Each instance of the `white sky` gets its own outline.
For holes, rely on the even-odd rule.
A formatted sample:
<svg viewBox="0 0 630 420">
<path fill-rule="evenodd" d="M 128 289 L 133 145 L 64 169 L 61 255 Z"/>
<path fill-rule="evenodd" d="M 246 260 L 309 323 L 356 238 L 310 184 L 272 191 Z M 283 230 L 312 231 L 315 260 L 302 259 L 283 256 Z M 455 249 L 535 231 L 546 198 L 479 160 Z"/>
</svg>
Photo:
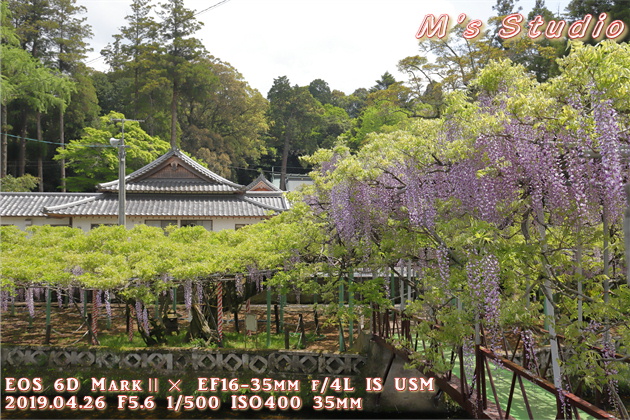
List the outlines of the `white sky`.
<svg viewBox="0 0 630 420">
<path fill-rule="evenodd" d="M 461 12 L 487 23 L 496 0 L 444 0 L 440 1 L 412 0 L 231 0 L 196 17 L 205 25 L 196 35 L 211 54 L 233 65 L 251 86 L 257 89 L 266 97 L 274 79 L 280 76 L 287 76 L 292 84 L 303 86 L 318 78 L 325 80 L 332 89 L 337 89 L 349 94 L 361 87 L 370 88 L 387 70 L 399 80 L 406 80 L 405 76 L 396 71 L 398 60 L 417 54 L 417 41 L 415 35 L 425 14 L 449 14 L 454 20 Z M 103 71 L 108 69 L 99 57 L 101 49 L 112 41 L 112 35 L 119 32 L 119 28 L 127 24 L 124 18 L 130 13 L 130 0 L 76 0 L 88 9 L 87 20 L 94 33 L 91 43 L 93 50 L 86 59 L 90 66 Z M 200 12 L 221 0 L 185 0 L 186 7 Z M 563 12 L 569 0 L 546 0 L 546 6 L 554 12 Z M 522 14 L 527 15 L 536 0 L 521 0 L 516 4 L 523 7 Z"/>
</svg>

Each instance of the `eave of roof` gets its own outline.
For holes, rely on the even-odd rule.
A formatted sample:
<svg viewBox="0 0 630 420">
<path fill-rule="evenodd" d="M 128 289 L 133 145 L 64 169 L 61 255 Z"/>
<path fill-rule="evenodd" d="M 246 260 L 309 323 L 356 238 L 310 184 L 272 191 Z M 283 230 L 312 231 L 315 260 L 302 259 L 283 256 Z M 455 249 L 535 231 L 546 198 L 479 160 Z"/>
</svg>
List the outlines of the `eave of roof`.
<svg viewBox="0 0 630 420">
<path fill-rule="evenodd" d="M 284 207 L 284 201 L 273 200 L 268 202 L 247 198 L 243 195 L 216 195 L 194 194 L 181 194 L 165 196 L 160 194 L 129 194 L 126 200 L 126 215 L 132 217 L 262 217 L 267 216 L 270 211 L 278 213 L 288 209 L 288 207 Z M 114 216 L 118 214 L 118 198 L 116 194 L 100 193 L 99 196 L 51 207 L 44 208 L 43 212 L 48 215 L 59 217 L 92 216 Z M 274 205 L 273 201 L 283 206 L 281 207 Z"/>
</svg>

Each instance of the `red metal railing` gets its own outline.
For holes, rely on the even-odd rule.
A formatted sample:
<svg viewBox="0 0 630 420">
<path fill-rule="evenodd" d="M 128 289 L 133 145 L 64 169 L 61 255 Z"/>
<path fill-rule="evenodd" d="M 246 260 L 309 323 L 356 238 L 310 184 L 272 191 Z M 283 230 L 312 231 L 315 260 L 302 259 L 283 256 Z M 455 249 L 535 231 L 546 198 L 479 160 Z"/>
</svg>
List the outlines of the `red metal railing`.
<svg viewBox="0 0 630 420">
<path fill-rule="evenodd" d="M 447 372 L 440 374 L 434 372 L 429 364 L 420 364 L 418 370 L 426 376 L 434 377 L 437 385 L 471 415 L 477 418 L 509 419 L 514 406 L 515 398 L 521 397 L 529 419 L 534 419 L 534 415 L 523 380 L 527 380 L 536 386 L 555 395 L 557 409 L 556 418 L 573 418 L 580 419 L 580 411 L 600 419 L 615 419 L 615 416 L 601 409 L 567 390 L 558 390 L 545 376 L 547 367 L 541 372 L 540 367 L 536 360 L 532 360 L 521 339 L 520 332 L 510 355 L 508 340 L 502 336 L 503 356 L 486 347 L 485 335 L 481 328 L 481 345 L 476 345 L 474 351 L 475 366 L 472 381 L 466 377 L 464 362 L 464 352 L 462 346 L 455 346 L 448 351 L 440 350 L 444 361 L 449 353 L 451 369 Z M 426 321 L 403 314 L 393 309 L 382 309 L 374 306 L 372 314 L 372 330 L 373 338 L 379 345 L 388 349 L 406 361 L 419 361 L 414 355 L 421 344 L 426 351 L 426 343 L 413 334 L 413 327 Z M 513 373 L 507 401 L 500 401 L 490 365 L 490 360 Z M 533 366 L 534 372 L 514 362 L 520 349 L 522 365 Z M 457 358 L 460 378 L 453 373 Z M 601 349 L 591 347 L 597 350 L 601 353 Z M 430 326 L 435 329 L 440 326 Z"/>
</svg>

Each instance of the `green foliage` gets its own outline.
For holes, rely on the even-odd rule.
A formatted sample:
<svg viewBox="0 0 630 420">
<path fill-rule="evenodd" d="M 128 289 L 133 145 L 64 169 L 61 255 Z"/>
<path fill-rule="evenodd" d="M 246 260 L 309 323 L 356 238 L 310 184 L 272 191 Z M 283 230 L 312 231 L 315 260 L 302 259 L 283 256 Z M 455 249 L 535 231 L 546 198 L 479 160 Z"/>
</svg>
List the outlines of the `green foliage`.
<svg viewBox="0 0 630 420">
<path fill-rule="evenodd" d="M 298 153 L 302 154 L 311 153 L 318 148 L 316 131 L 321 122 L 321 117 L 324 112 L 323 105 L 312 96 L 307 87 L 291 86 L 287 77 L 283 76 L 275 79 L 273 85 L 268 94 L 268 98 L 270 103 L 269 114 L 271 121 L 270 134 L 273 139 L 275 146 L 282 150 L 281 179 L 280 189 L 286 189 L 285 181 L 289 154 Z"/>
<path fill-rule="evenodd" d="M 182 85 L 182 111 L 180 121 L 182 129 L 182 147 L 192 152 L 194 156 L 204 161 L 212 171 L 229 178 L 234 175 L 233 167 L 246 167 L 257 161 L 266 151 L 262 135 L 268 128 L 265 117 L 268 107 L 268 103 L 259 92 L 251 88 L 233 67 L 213 57 L 201 57 L 185 72 L 185 79 Z"/>
<path fill-rule="evenodd" d="M 68 177 L 67 182 L 68 189 L 72 191 L 86 191 L 93 190 L 97 183 L 105 182 L 117 179 L 118 171 L 118 152 L 116 148 L 110 146 L 109 142 L 110 138 L 121 138 L 120 123 L 111 120 L 125 118 L 121 113 L 110 112 L 107 116 L 100 117 L 100 128 L 87 127 L 81 139 L 70 141 L 66 147 L 57 149 L 55 160 L 65 159 L 66 163 L 76 175 Z M 150 136 L 141 128 L 137 122 L 125 122 L 124 142 L 128 145 L 126 157 L 126 171 L 130 173 L 149 163 L 168 151 L 170 145 L 159 138 Z"/>
<path fill-rule="evenodd" d="M 418 276 L 411 285 L 418 289 L 418 299 L 408 305 L 407 312 L 430 322 L 420 325 L 417 332 L 428 345 L 417 357 L 439 371 L 450 368 L 441 355 L 446 344 L 460 345 L 471 339 L 475 316 L 483 317 L 468 267 L 488 255 L 496 257 L 500 271 L 498 277 L 500 293 L 498 328 L 509 331 L 514 328 L 535 329 L 546 321 L 554 323 L 558 333 L 567 336 L 562 345 L 572 349 L 563 366 L 564 372 L 597 387 L 604 387 L 610 374 L 601 363 L 601 355 L 588 347 L 602 342 L 602 328 L 610 328 L 618 351 L 626 355 L 629 330 L 622 320 L 630 314 L 625 276 L 619 272 L 603 275 L 603 227 L 597 220 L 588 222 L 576 215 L 576 205 L 552 210 L 545 207 L 544 214 L 534 216 L 533 202 L 525 187 L 512 199 L 498 203 L 504 221 L 491 223 L 482 220 L 477 212 L 462 213 L 460 203 L 453 197 L 437 200 L 435 227 L 423 225 L 414 226 L 395 209 L 377 219 L 378 223 L 369 225 L 369 234 L 353 240 L 343 240 L 331 219 L 332 190 L 350 185 L 363 185 L 362 195 L 372 194 L 370 186 L 379 184 L 384 173 L 398 178 L 402 195 L 409 188 L 400 175 L 411 161 L 420 175 L 430 171 L 448 173 L 456 163 L 480 154 L 478 139 L 484 136 L 504 136 L 507 143 L 506 126 L 512 124 L 539 129 L 587 142 L 597 151 L 602 146 L 591 104 L 610 101 L 618 114 L 617 123 L 622 134 L 628 128 L 628 45 L 603 42 L 596 48 L 577 43 L 572 44 L 570 55 L 559 61 L 559 75 L 542 83 L 526 67 L 507 60 L 491 61 L 465 81 L 466 90 L 445 93 L 441 106 L 441 118 L 407 121 L 368 135 L 355 153 L 341 143 L 328 150 L 320 150 L 306 160 L 319 169 L 311 173 L 316 184 L 304 193 L 326 228 L 330 279 L 320 290 L 329 301 L 334 302 L 336 286 L 343 282 L 345 269 L 357 265 L 379 270 L 396 269 L 399 260 L 409 260 L 418 265 Z M 383 305 L 383 277 L 377 276 L 375 281 L 355 286 L 367 300 Z M 623 250 L 618 219 L 609 228 L 611 265 L 620 264 Z M 509 163 L 491 159 L 482 154 L 481 159 L 489 164 L 476 172 L 477 178 L 490 177 L 500 180 Z M 556 318 L 552 319 L 541 314 L 546 282 L 552 283 Z M 435 255 L 442 248 L 448 255 L 448 279 L 443 278 Z M 365 223 L 365 214 L 374 215 L 378 210 L 353 209 L 353 219 Z M 404 63 L 426 73 L 428 62 L 417 58 Z M 601 203 L 585 203 L 587 211 L 602 215 Z M 578 304 L 582 305 L 584 319 L 592 321 L 590 326 L 576 321 Z M 577 246 L 584 250 L 580 258 L 581 275 L 576 268 Z M 613 291 L 605 296 L 602 283 L 609 280 Z M 344 310 L 336 310 L 331 306 L 340 318 L 349 316 Z M 574 103 L 589 104 L 581 111 Z M 608 327 L 593 328 L 598 322 Z M 578 294 L 578 282 L 584 293 Z"/>
<path fill-rule="evenodd" d="M 29 174 L 19 177 L 14 177 L 11 175 L 7 175 L 0 180 L 0 190 L 6 192 L 24 192 L 33 191 L 37 186 L 39 182 L 38 178 L 35 177 Z"/>
</svg>

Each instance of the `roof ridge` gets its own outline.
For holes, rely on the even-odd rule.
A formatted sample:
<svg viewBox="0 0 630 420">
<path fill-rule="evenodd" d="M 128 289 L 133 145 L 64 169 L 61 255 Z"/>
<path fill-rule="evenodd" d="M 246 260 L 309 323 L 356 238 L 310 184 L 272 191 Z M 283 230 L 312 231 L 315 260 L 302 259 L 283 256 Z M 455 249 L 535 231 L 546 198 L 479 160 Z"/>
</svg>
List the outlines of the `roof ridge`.
<svg viewBox="0 0 630 420">
<path fill-rule="evenodd" d="M 243 196 L 243 200 L 260 207 L 266 209 L 281 212 L 286 210 L 281 208 L 261 203 L 255 200 L 253 200 L 245 196 Z"/>
<path fill-rule="evenodd" d="M 0 191 L 0 195 L 56 195 L 97 195 L 100 193 L 71 192 L 44 192 L 34 191 L 18 192 Z"/>
<path fill-rule="evenodd" d="M 65 208 L 82 204 L 90 202 L 96 200 L 99 196 L 103 196 L 103 193 L 98 193 L 89 197 L 79 200 L 68 203 L 55 206 L 49 206 L 51 207 L 45 206 L 43 207 L 42 212 L 45 213 L 52 211 L 60 210 Z"/>
</svg>

